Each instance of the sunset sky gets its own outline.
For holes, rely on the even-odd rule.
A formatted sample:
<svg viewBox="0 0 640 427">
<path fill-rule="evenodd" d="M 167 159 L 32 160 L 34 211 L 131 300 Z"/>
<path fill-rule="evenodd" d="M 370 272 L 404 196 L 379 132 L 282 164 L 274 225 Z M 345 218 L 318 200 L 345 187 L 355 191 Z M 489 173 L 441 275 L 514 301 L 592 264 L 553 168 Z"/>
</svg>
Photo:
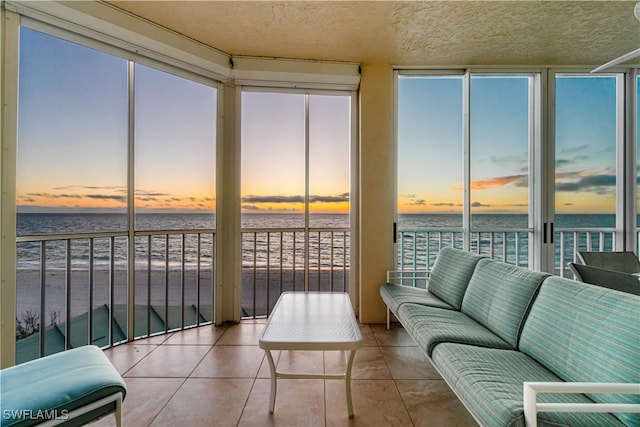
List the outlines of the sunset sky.
<svg viewBox="0 0 640 427">
<path fill-rule="evenodd" d="M 399 79 L 398 203 L 400 212 L 462 212 L 463 119 L 462 76 L 442 77 L 419 77 L 407 76 Z M 556 80 L 556 212 L 561 213 L 615 213 L 615 193 L 616 89 L 614 77 L 563 77 Z M 529 85 L 527 75 L 517 77 L 498 77 L 472 76 L 470 97 L 471 135 L 471 194 L 472 212 L 527 212 L 528 198 Z"/>
<path fill-rule="evenodd" d="M 21 32 L 17 201 L 19 212 L 66 211 L 125 211 L 126 205 L 127 171 L 127 61 L 24 28 Z M 215 185 L 216 89 L 143 66 L 135 65 L 134 119 L 136 204 L 138 211 L 170 211 L 215 212 Z M 399 82 L 398 159 L 398 212 L 462 212 L 462 76 L 443 78 L 402 77 Z M 615 204 L 615 78 L 565 78 L 557 80 L 556 147 L 556 210 L 560 213 L 585 212 L 613 213 Z M 471 83 L 471 212 L 527 212 L 528 202 L 529 80 L 525 75 L 508 78 L 473 76 Z M 304 204 L 305 97 L 299 94 L 244 92 L 242 98 L 242 212 L 302 212 Z M 349 206 L 350 98 L 346 96 L 311 95 L 309 99 L 310 209 L 314 212 L 347 212 Z"/>
</svg>

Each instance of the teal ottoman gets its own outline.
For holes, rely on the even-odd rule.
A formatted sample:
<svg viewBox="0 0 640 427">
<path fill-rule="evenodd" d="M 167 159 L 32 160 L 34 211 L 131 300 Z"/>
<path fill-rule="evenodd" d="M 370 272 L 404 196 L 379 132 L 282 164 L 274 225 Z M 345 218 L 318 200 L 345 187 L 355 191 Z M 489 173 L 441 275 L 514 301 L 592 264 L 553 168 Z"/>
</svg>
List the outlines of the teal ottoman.
<svg viewBox="0 0 640 427">
<path fill-rule="evenodd" d="M 37 425 L 51 425 L 80 426 L 108 414 L 115 413 L 117 426 L 121 426 L 121 406 L 126 394 L 126 386 L 122 378 L 101 350 L 95 346 L 84 346 L 0 370 L 0 427 L 22 427 Z"/>
</svg>

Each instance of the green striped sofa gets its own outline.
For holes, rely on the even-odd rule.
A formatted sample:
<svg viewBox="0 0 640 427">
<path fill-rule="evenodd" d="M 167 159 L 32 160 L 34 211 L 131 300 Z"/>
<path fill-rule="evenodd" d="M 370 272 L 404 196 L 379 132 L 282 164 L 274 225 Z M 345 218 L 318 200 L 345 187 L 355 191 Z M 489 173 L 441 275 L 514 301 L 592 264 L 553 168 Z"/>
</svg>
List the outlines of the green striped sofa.
<svg viewBox="0 0 640 427">
<path fill-rule="evenodd" d="M 640 311 L 640 296 L 625 293 L 529 270 L 448 247 L 442 251 L 430 275 L 426 290 L 387 283 L 379 289 L 384 302 L 479 423 L 484 426 L 640 426 Z M 596 412 L 579 412 L 598 403 Z M 621 413 L 607 405 L 623 405 Z"/>
</svg>

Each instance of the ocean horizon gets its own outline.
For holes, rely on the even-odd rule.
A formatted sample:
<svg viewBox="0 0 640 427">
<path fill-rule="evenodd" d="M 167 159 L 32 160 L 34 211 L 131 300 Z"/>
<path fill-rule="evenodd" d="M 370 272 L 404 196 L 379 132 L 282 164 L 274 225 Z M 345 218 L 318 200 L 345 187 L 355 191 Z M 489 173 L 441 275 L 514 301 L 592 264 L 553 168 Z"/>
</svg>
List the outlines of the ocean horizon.
<svg viewBox="0 0 640 427">
<path fill-rule="evenodd" d="M 271 213 L 242 213 L 241 227 L 244 232 L 243 267 L 257 267 L 264 267 L 280 256 L 293 265 L 302 264 L 304 238 L 302 233 L 282 230 L 304 229 L 304 214 Z M 30 236 L 117 232 L 124 233 L 128 232 L 128 216 L 123 213 L 17 213 L 17 236 L 24 238 Z M 136 231 L 157 231 L 202 230 L 200 263 L 211 264 L 213 256 L 216 220 L 215 214 L 191 213 L 141 213 L 136 215 Z M 348 251 L 349 243 L 348 230 L 350 223 L 348 214 L 341 213 L 321 214 L 315 213 L 310 216 L 310 227 L 314 229 L 336 230 L 337 242 L 324 235 L 312 242 L 314 254 L 320 252 L 319 268 L 330 268 L 332 263 L 329 257 L 331 250 Z M 459 232 L 462 228 L 462 215 L 449 213 L 406 213 L 398 215 L 398 231 L 409 236 L 404 242 L 410 244 L 411 232 L 439 230 L 455 230 Z M 472 215 L 472 230 L 523 230 L 528 228 L 528 215 L 521 213 L 480 213 Z M 556 230 L 567 229 L 611 229 L 615 227 L 615 214 L 558 214 L 556 218 Z M 17 268 L 34 269 L 40 266 L 40 242 L 18 242 L 17 253 Z M 47 242 L 47 268 L 66 268 L 65 240 Z M 72 268 L 86 268 L 89 261 L 89 238 L 73 239 Z M 108 268 L 110 238 L 95 238 L 94 259 L 96 269 Z M 152 258 L 152 268 L 164 268 L 166 263 L 164 235 L 153 237 L 154 252 Z M 127 236 L 114 237 L 115 253 L 115 268 L 127 268 Z M 197 264 L 196 234 L 187 236 L 184 264 L 186 268 L 195 268 Z M 148 260 L 145 256 L 148 236 L 136 237 L 136 268 L 146 268 Z M 182 262 L 180 235 L 171 237 L 171 247 L 179 246 L 169 254 L 169 267 L 178 268 Z M 284 252 L 280 255 L 266 248 L 275 244 L 267 230 L 282 231 Z M 526 245 L 522 254 L 526 255 Z M 417 241 L 417 245 L 425 245 Z"/>
<path fill-rule="evenodd" d="M 30 213 L 17 213 L 16 236 L 27 236 L 61 234 L 115 232 L 128 232 L 128 217 L 126 213 Z M 137 213 L 135 229 L 139 231 L 201 229 L 216 229 L 216 215 L 204 213 L 145 213 Z M 241 217 L 241 229 L 281 228 L 304 228 L 304 213 L 268 213 L 243 213 Z M 462 228 L 462 213 L 400 213 L 398 217 L 398 228 Z M 472 229 L 508 229 L 528 227 L 528 215 L 524 213 L 474 213 L 471 220 Z M 556 214 L 556 228 L 615 228 L 615 214 L 583 213 L 585 214 Z M 310 228 L 349 228 L 349 213 L 312 213 L 310 217 Z"/>
</svg>

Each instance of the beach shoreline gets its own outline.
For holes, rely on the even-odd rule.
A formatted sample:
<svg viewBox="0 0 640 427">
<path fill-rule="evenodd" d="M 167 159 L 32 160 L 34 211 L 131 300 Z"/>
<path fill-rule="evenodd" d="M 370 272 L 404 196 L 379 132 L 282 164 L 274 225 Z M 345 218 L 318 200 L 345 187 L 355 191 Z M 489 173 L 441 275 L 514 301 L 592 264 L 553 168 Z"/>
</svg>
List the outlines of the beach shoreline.
<svg viewBox="0 0 640 427">
<path fill-rule="evenodd" d="M 45 313 L 40 313 L 42 288 L 40 271 L 36 269 L 16 269 L 16 315 L 19 319 L 30 313 L 37 313 L 48 326 L 52 317 L 59 323 L 64 322 L 66 315 L 66 301 L 67 275 L 65 269 L 49 269 L 46 273 L 44 279 Z M 178 269 L 166 271 L 158 269 L 146 270 L 135 270 L 135 305 L 145 305 L 149 302 L 155 306 L 180 306 L 183 298 L 182 284 L 184 281 L 184 304 L 198 306 L 198 269 Z M 243 313 L 248 316 L 263 315 L 268 307 L 272 308 L 282 291 L 304 291 L 304 273 L 303 269 L 257 268 L 242 268 L 242 301 Z M 76 269 L 70 271 L 69 285 L 70 287 L 69 310 L 71 318 L 88 312 L 90 303 L 90 275 L 88 270 Z M 335 268 L 309 269 L 309 291 L 348 291 L 349 269 Z M 111 281 L 108 269 L 98 269 L 93 271 L 93 308 L 111 304 Z M 117 305 L 126 305 L 128 301 L 127 270 L 114 270 L 113 283 L 113 303 Z M 213 302 L 213 277 L 211 267 L 199 271 L 200 287 L 199 294 L 201 306 L 211 306 Z"/>
</svg>

